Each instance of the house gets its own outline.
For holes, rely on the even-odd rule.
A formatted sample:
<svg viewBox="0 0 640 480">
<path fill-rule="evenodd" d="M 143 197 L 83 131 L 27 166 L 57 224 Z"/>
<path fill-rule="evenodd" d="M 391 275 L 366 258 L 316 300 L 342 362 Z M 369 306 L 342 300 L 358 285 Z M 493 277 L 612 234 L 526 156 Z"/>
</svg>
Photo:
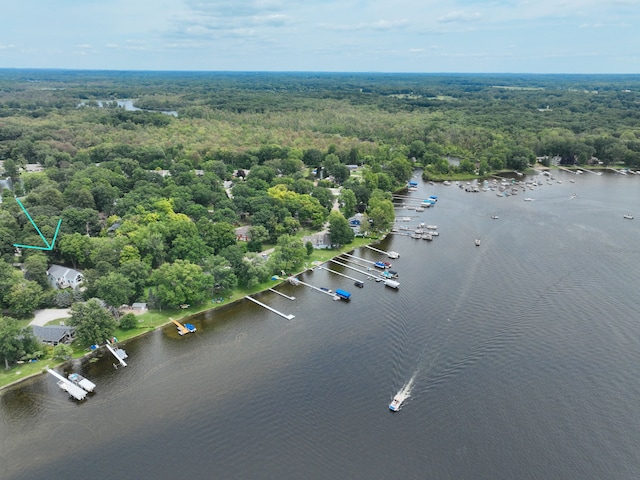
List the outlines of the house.
<svg viewBox="0 0 640 480">
<path fill-rule="evenodd" d="M 58 265 L 51 265 L 47 271 L 47 275 L 52 286 L 57 289 L 72 288 L 76 289 L 84 279 L 83 275 L 79 271 L 66 267 Z"/>
<path fill-rule="evenodd" d="M 131 305 L 131 309 L 135 311 L 136 312 L 142 313 L 146 311 L 147 311 L 147 303 L 137 302 L 136 302 Z"/>
<path fill-rule="evenodd" d="M 73 339 L 75 331 L 75 327 L 62 325 L 58 326 L 38 326 L 34 325 L 32 327 L 34 335 L 43 343 L 54 346 L 60 343 L 70 343 Z"/>
</svg>

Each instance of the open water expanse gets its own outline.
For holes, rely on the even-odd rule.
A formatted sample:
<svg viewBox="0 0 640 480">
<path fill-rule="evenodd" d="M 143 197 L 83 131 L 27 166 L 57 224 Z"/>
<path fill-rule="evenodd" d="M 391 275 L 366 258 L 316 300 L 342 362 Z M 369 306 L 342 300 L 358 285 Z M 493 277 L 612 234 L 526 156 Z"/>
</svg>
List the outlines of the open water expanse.
<svg viewBox="0 0 640 480">
<path fill-rule="evenodd" d="M 437 194 L 437 205 L 423 212 L 397 210 L 398 217 L 415 215 L 407 225 L 436 224 L 440 235 L 431 242 L 391 234 L 379 247 L 401 253 L 391 268 L 399 272 L 400 289 L 390 289 L 340 265 L 325 266 L 364 280 L 365 288 L 355 288 L 352 281 L 319 268 L 300 277 L 314 286 L 352 291 L 351 302 L 343 302 L 304 286 L 281 285 L 278 289 L 297 298 L 293 301 L 268 291 L 256 298 L 295 318 L 289 321 L 246 300 L 193 320 L 199 332 L 181 338 L 171 326 L 124 345 L 130 366 L 116 369 L 106 352 L 97 363 L 76 363 L 66 372 L 79 371 L 97 384 L 97 391 L 81 404 L 69 399 L 47 374 L 0 393 L 0 478 L 37 480 L 102 478 L 137 479 L 640 479 L 640 192 L 640 175 L 556 173 L 551 184 L 540 174 L 543 185 L 511 197 L 498 197 L 494 191 L 469 193 L 456 186 L 430 185 L 418 179 L 419 191 L 409 194 L 418 201 Z M 412 379 L 412 394 L 398 413 L 387 410 L 392 396 Z M 371 261 L 389 259 L 364 247 L 352 253 Z M 635 214 L 635 220 L 623 219 L 625 213 Z"/>
</svg>

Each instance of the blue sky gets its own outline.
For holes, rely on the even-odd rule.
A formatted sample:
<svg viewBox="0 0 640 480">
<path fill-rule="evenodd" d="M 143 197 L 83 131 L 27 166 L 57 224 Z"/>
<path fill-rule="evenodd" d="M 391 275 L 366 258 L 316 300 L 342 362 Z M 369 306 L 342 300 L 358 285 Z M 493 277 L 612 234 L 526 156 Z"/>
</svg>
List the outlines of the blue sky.
<svg viewBox="0 0 640 480">
<path fill-rule="evenodd" d="M 445 1 L 423 0 L 305 0 L 27 0 L 5 2 L 0 19 L 0 67 L 150 70 L 344 71 L 363 72 L 485 72 L 576 73 L 640 73 L 640 0 L 455 0 Z"/>
</svg>

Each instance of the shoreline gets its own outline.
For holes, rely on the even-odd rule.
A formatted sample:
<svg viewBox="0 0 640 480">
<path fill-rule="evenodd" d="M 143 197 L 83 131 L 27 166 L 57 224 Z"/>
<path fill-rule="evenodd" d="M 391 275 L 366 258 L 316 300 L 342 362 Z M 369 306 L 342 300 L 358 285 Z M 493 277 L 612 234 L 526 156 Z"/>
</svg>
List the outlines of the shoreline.
<svg viewBox="0 0 640 480">
<path fill-rule="evenodd" d="M 95 351 L 89 351 L 80 356 L 65 360 L 52 364 L 48 362 L 39 371 L 28 374 L 0 387 L 0 394 L 2 394 L 7 390 L 18 385 L 23 382 L 46 373 L 45 368 L 56 368 L 77 360 L 83 361 L 88 357 L 95 354 Z M 176 319 L 182 323 L 187 319 L 195 315 L 215 310 L 219 308 L 228 307 L 240 301 L 244 300 L 246 295 L 253 295 L 267 291 L 288 281 L 290 277 L 282 278 L 278 276 L 279 282 L 251 293 L 246 294 L 227 303 L 217 304 L 213 307 L 209 307 L 189 313 Z M 321 262 L 322 264 L 346 252 L 382 241 L 386 238 L 386 233 L 377 238 L 371 238 L 370 241 L 356 246 L 344 246 L 327 259 Z M 134 339 L 139 339 L 172 323 L 171 318 L 166 321 L 153 327 L 149 327 L 142 331 L 123 340 L 117 343 L 122 343 Z M 306 267 L 301 271 L 291 275 L 291 277 L 296 277 L 315 267 Z"/>
</svg>

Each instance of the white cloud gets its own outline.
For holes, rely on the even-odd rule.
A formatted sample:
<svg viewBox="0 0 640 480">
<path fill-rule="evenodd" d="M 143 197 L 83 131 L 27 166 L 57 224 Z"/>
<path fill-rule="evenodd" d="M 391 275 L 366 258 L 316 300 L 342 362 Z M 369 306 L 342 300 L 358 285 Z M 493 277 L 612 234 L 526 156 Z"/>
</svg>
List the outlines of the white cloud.
<svg viewBox="0 0 640 480">
<path fill-rule="evenodd" d="M 475 21 L 481 18 L 482 15 L 478 12 L 452 11 L 438 18 L 438 22 L 442 23 L 457 22 L 462 22 Z"/>
</svg>

